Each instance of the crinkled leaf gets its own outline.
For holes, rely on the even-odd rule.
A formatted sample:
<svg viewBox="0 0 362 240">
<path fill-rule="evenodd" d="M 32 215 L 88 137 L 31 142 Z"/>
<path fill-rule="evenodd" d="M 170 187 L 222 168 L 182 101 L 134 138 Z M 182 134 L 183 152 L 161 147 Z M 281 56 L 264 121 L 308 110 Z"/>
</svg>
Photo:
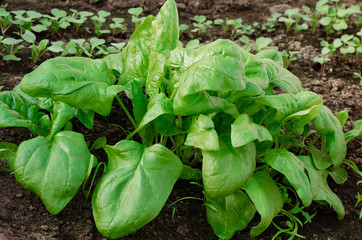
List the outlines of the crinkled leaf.
<svg viewBox="0 0 362 240">
<path fill-rule="evenodd" d="M 182 163 L 174 154 L 165 147 L 157 144 L 148 148 L 136 142 L 123 140 L 114 146 L 105 146 L 104 148 L 108 156 L 109 162 L 105 173 L 95 188 L 92 201 L 94 218 L 98 229 L 104 236 L 112 238 L 120 238 L 129 234 L 139 229 L 156 217 L 161 210 L 169 195 L 172 189 L 174 184 L 179 177 L 182 171 Z"/>
<path fill-rule="evenodd" d="M 252 227 L 250 234 L 253 238 L 259 235 L 265 230 L 266 230 L 272 221 L 273 218 L 282 210 L 284 201 L 282 195 L 273 179 L 269 176 L 268 172 L 264 171 L 259 171 L 253 174 L 242 187 L 247 193 L 251 200 L 254 204 L 258 212 L 261 216 L 261 222 L 256 227 Z"/>
<path fill-rule="evenodd" d="M 276 51 L 272 49 L 266 49 L 257 53 L 256 56 L 257 57 L 261 59 L 268 58 L 266 59 L 270 59 L 276 62 L 281 66 L 283 66 L 283 58 L 280 52 Z"/>
<path fill-rule="evenodd" d="M 240 49 L 240 51 L 242 55 L 242 59 L 245 65 L 245 76 L 252 82 L 257 84 L 263 89 L 267 88 L 269 85 L 269 78 L 268 76 L 266 67 L 263 61 L 256 56 L 242 49 Z"/>
<path fill-rule="evenodd" d="M 305 206 L 309 206 L 313 200 L 313 196 L 311 190 L 311 186 L 308 178 L 304 171 L 305 169 L 303 162 L 292 153 L 284 149 L 273 149 L 268 151 L 262 160 L 264 162 L 276 170 L 282 173 L 288 180 L 294 188 Z"/>
<path fill-rule="evenodd" d="M 167 0 L 160 10 L 153 23 L 152 30 L 152 42 L 150 54 L 149 59 L 149 64 L 147 80 L 146 85 L 147 94 L 152 98 L 159 93 L 159 89 L 163 80 L 164 76 L 164 67 L 166 59 L 170 56 L 170 51 L 176 47 L 179 37 L 179 32 L 178 15 L 177 8 L 176 4 L 174 0 Z"/>
<path fill-rule="evenodd" d="M 244 145 L 255 140 L 257 140 L 260 142 L 265 141 L 267 140 L 272 141 L 273 139 L 271 135 L 267 129 L 263 126 L 254 123 L 250 117 L 246 114 L 240 114 L 231 126 L 231 140 L 233 147 L 239 147 Z"/>
<path fill-rule="evenodd" d="M 212 227 L 216 235 L 221 239 L 231 239 L 234 234 L 246 228 L 248 224 L 254 216 L 256 211 L 254 206 L 247 195 L 241 190 L 238 190 L 233 193 L 225 197 L 221 198 L 214 199 L 207 196 L 205 201 L 215 207 L 217 211 L 209 207 L 206 207 L 206 211 L 207 219 L 209 223 Z"/>
<path fill-rule="evenodd" d="M 75 57 L 69 58 L 59 57 L 48 60 L 43 63 L 35 70 L 24 77 L 20 84 L 20 89 L 31 96 L 36 97 L 46 97 L 51 98 L 56 101 L 60 101 L 68 104 L 73 107 L 86 110 L 92 110 L 104 116 L 109 114 L 111 110 L 113 100 L 116 94 L 127 89 L 123 86 L 113 85 L 116 80 L 111 70 L 104 61 L 93 60 L 88 58 Z"/>
<path fill-rule="evenodd" d="M 15 176 L 18 182 L 26 188 L 39 196 L 42 200 L 49 212 L 53 214 L 58 214 L 76 194 L 86 176 L 91 155 L 84 140 L 83 135 L 75 132 L 63 131 L 55 135 L 53 139 L 47 139 L 43 137 L 38 137 L 24 142 L 20 144 L 13 167 Z"/>
<path fill-rule="evenodd" d="M 148 75 L 149 59 L 152 41 L 152 32 L 151 34 L 152 23 L 156 17 L 153 16 L 148 16 L 136 29 L 129 40 L 127 46 L 123 49 L 121 54 L 123 61 L 123 66 L 119 81 L 119 83 L 124 85 L 129 82 L 135 80 L 141 83 L 142 87 L 146 85 L 147 75 Z"/>
<path fill-rule="evenodd" d="M 330 206 L 332 206 L 338 215 L 338 219 L 343 219 L 345 212 L 343 205 L 341 201 L 338 197 L 329 187 L 327 182 L 328 172 L 327 170 L 319 170 L 313 165 L 311 157 L 307 156 L 299 156 L 305 166 L 307 170 L 311 185 L 311 190 L 313 194 L 313 199 L 316 201 L 324 201 L 328 202 Z"/>
<path fill-rule="evenodd" d="M 287 116 L 293 113 L 294 113 L 297 108 L 296 98 L 294 95 L 290 94 L 281 94 L 277 95 L 269 95 L 257 97 L 255 98 L 256 102 L 262 103 L 262 104 L 270 107 L 276 109 L 277 113 L 276 116 L 276 120 L 281 120 Z"/>
<path fill-rule="evenodd" d="M 45 113 L 38 113 L 39 107 L 35 104 L 29 101 L 17 93 L 13 92 L 6 91 L 0 93 L 0 127 L 25 127 L 29 129 L 34 135 L 37 133 L 37 124 L 39 120 Z"/>
<path fill-rule="evenodd" d="M 183 56 L 183 65 L 181 69 L 181 74 L 178 91 L 175 96 L 173 104 L 175 115 L 185 115 L 216 112 L 224 110 L 233 106 L 231 103 L 224 99 L 217 97 L 215 93 L 221 91 L 225 92 L 243 90 L 245 87 L 245 72 L 244 64 L 241 58 L 240 48 L 235 44 L 227 40 L 219 40 L 195 49 L 186 50 Z"/>
<path fill-rule="evenodd" d="M 214 128 L 214 124 L 211 118 L 205 115 L 200 114 L 200 115 L 193 117 L 191 125 L 186 138 L 185 145 L 193 146 L 200 149 L 210 151 L 215 151 L 219 150 L 219 144 L 218 137 L 217 133 Z"/>
<path fill-rule="evenodd" d="M 224 197 L 234 192 L 240 188 L 254 172 L 256 165 L 256 158 L 255 145 L 254 143 L 250 143 L 241 147 L 235 148 L 231 145 L 230 139 L 230 135 L 226 135 L 226 137 L 220 138 L 220 149 L 217 151 L 202 151 L 203 156 L 202 173 L 205 190 L 210 197 L 215 198 Z"/>
<path fill-rule="evenodd" d="M 265 64 L 267 70 L 269 81 L 272 84 L 279 86 L 284 89 L 287 93 L 295 94 L 303 90 L 301 83 L 298 77 L 297 77 L 278 63 L 270 59 L 262 59 Z"/>
</svg>

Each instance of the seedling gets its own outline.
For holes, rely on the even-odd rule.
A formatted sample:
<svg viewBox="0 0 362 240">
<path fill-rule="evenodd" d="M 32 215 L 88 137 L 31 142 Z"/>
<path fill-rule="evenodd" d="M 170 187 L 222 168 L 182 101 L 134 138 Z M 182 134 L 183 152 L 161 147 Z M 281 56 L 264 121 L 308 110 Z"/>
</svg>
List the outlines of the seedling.
<svg viewBox="0 0 362 240">
<path fill-rule="evenodd" d="M 80 26 L 84 24 L 88 18 L 89 17 L 95 15 L 91 12 L 85 11 L 78 12 L 78 11 L 74 9 L 70 9 L 71 13 L 72 12 L 74 13 L 68 18 L 68 22 L 72 23 L 73 24 L 75 28 L 75 32 L 78 33 Z"/>
<path fill-rule="evenodd" d="M 95 27 L 95 34 L 96 32 L 97 36 L 101 36 L 102 34 L 106 34 L 110 33 L 110 30 L 103 30 L 101 29 L 103 24 L 106 22 L 106 18 L 111 15 L 111 13 L 107 11 L 101 10 L 99 11 L 98 11 L 97 15 L 91 17 L 91 21 L 92 20 Z"/>
<path fill-rule="evenodd" d="M 238 34 L 243 35 L 243 33 L 242 32 L 238 32 L 243 26 L 242 22 L 243 22 L 242 18 L 238 18 L 236 19 L 232 19 L 228 20 L 228 24 L 232 26 L 231 34 L 231 38 L 233 38 L 233 39 L 237 37 Z"/>
<path fill-rule="evenodd" d="M 252 49 L 253 48 L 251 43 L 249 37 L 245 35 L 244 35 L 238 39 L 245 45 L 241 47 L 243 48 L 242 49 L 246 50 L 246 51 L 250 52 Z"/>
<path fill-rule="evenodd" d="M 94 53 L 94 50 L 99 47 L 103 44 L 105 43 L 105 41 L 104 39 L 92 38 L 87 42 L 83 43 L 85 44 L 79 45 L 83 51 L 88 57 L 93 58 L 104 53 L 101 51 L 97 51 L 99 52 Z M 98 48 L 101 49 L 103 48 Z"/>
<path fill-rule="evenodd" d="M 333 56 L 336 50 L 343 45 L 341 39 L 338 38 L 334 40 L 332 44 L 329 44 L 327 41 L 323 40 L 322 39 L 321 43 L 320 43 L 323 48 L 322 49 L 322 55 L 329 54 L 329 58 L 332 59 L 333 59 Z"/>
<path fill-rule="evenodd" d="M 64 42 L 62 41 L 57 41 L 55 42 L 51 42 L 51 44 L 48 48 L 48 50 L 54 53 L 56 53 L 63 52 L 64 50 L 63 45 L 64 47 Z"/>
<path fill-rule="evenodd" d="M 11 14 L 4 8 L 0 8 L 0 27 L 2 35 L 5 36 L 6 31 L 9 29 L 12 24 L 12 19 L 13 19 Z"/>
<path fill-rule="evenodd" d="M 199 36 L 203 36 L 208 28 L 212 28 L 212 23 L 214 23 L 210 20 L 206 20 L 208 19 L 204 16 L 200 15 L 196 16 L 194 16 L 194 21 L 195 19 L 196 23 L 193 23 L 193 26 L 198 29 L 198 34 Z"/>
<path fill-rule="evenodd" d="M 332 60 L 328 57 L 327 53 L 328 54 L 327 52 L 325 55 L 323 55 L 320 57 L 317 56 L 313 58 L 313 62 L 319 63 L 321 65 L 322 71 L 322 75 L 326 74 L 325 73 L 325 63 L 330 61 Z"/>
<path fill-rule="evenodd" d="M 48 19 L 43 20 L 42 22 L 45 26 L 49 25 L 51 26 L 51 34 L 53 35 L 56 33 L 58 33 L 59 28 L 65 29 L 70 26 L 70 23 L 68 21 L 67 11 L 61 10 L 55 8 L 51 10 L 51 12 L 52 16 L 48 15 L 43 15 Z"/>
<path fill-rule="evenodd" d="M 275 31 L 275 27 L 276 23 L 278 20 L 278 18 L 282 16 L 282 14 L 277 12 L 273 14 L 271 18 L 267 18 L 267 23 L 265 24 L 267 32 L 271 32 Z"/>
<path fill-rule="evenodd" d="M 27 30 L 26 30 L 22 37 L 25 41 L 32 44 L 32 45 L 28 47 L 31 49 L 31 56 L 33 63 L 37 63 L 37 62 L 42 55 L 46 52 L 48 43 L 49 41 L 48 39 L 44 39 L 40 41 L 38 45 L 35 44 L 36 38 L 36 36 L 31 31 Z"/>
<path fill-rule="evenodd" d="M 145 17 L 140 17 L 142 18 L 138 17 L 142 14 L 143 10 L 143 8 L 142 7 L 138 7 L 136 8 L 132 8 L 128 9 L 128 13 L 132 15 L 132 19 L 131 20 L 134 24 L 135 22 L 135 27 L 137 28 L 139 24 L 140 24 L 144 21 Z"/>
<path fill-rule="evenodd" d="M 124 21 L 124 18 L 112 18 L 113 23 L 110 24 L 110 28 L 113 29 L 113 34 L 114 36 L 117 32 L 117 29 L 119 29 L 122 36 L 127 30 L 127 27 L 121 23 L 125 22 Z"/>
<path fill-rule="evenodd" d="M 354 72 L 353 75 L 354 78 L 360 79 L 360 85 L 362 85 L 362 77 L 360 72 Z"/>
<path fill-rule="evenodd" d="M 343 57 L 345 59 L 347 54 L 351 54 L 355 52 L 355 49 L 356 45 L 353 40 L 353 35 L 352 35 L 345 34 L 341 36 L 341 41 L 343 45 L 343 46 L 340 47 L 340 52 L 342 53 Z"/>
<path fill-rule="evenodd" d="M 298 54 L 302 53 L 299 51 L 288 51 L 290 52 L 283 50 L 281 54 L 282 56 L 284 69 L 285 68 L 287 69 L 290 65 L 293 62 L 298 60 Z"/>
<path fill-rule="evenodd" d="M 42 14 L 35 11 L 13 11 L 13 12 L 15 15 L 15 20 L 11 21 L 14 23 L 12 24 L 18 25 L 18 26 L 20 30 L 19 35 L 20 35 L 24 34 L 26 30 L 32 30 L 38 32 L 45 31 L 46 29 L 47 28 L 41 25 L 42 24 L 34 26 L 33 27 L 33 22 L 37 19 L 42 17 L 43 16 Z M 26 12 L 26 16 L 27 17 L 23 16 Z"/>
<path fill-rule="evenodd" d="M 113 54 L 120 53 L 126 44 L 125 42 L 121 42 L 119 43 L 111 43 L 111 46 L 107 47 L 103 45 L 101 46 L 104 51 L 106 47 L 107 56 L 109 54 Z"/>
<path fill-rule="evenodd" d="M 9 63 L 9 62 L 14 61 L 19 61 L 22 59 L 18 57 L 17 58 L 16 54 L 20 49 L 24 48 L 24 45 L 18 45 L 20 43 L 24 41 L 21 39 L 15 39 L 10 37 L 8 38 L 4 38 L 2 41 L 2 42 L 8 51 L 8 54 L 4 56 L 3 55 L 3 59 Z M 16 46 L 17 44 L 18 46 Z"/>
<path fill-rule="evenodd" d="M 189 25 L 185 24 L 181 24 L 179 27 L 179 31 L 180 33 L 186 31 L 188 28 L 189 30 Z"/>
<path fill-rule="evenodd" d="M 214 24 L 222 26 L 224 34 L 226 34 L 228 31 L 230 26 L 233 25 L 234 21 L 233 23 L 233 20 L 229 20 L 227 17 L 225 21 L 222 19 L 216 19 L 214 20 Z"/>
</svg>

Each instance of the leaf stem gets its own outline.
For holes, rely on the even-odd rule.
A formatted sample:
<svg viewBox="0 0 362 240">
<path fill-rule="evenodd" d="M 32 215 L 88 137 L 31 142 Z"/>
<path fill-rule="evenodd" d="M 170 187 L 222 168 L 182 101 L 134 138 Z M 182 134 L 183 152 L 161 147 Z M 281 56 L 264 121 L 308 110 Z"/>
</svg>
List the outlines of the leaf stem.
<svg viewBox="0 0 362 240">
<path fill-rule="evenodd" d="M 137 125 L 131 114 L 129 112 L 124 104 L 118 95 L 116 95 L 116 98 L 120 104 L 123 110 L 124 111 L 131 122 L 135 129 L 137 129 Z"/>
</svg>

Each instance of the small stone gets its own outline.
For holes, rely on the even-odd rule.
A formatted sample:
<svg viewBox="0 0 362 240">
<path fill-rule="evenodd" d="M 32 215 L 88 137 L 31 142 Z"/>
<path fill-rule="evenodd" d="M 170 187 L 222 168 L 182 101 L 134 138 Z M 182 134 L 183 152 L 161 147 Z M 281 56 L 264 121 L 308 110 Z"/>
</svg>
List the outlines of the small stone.
<svg viewBox="0 0 362 240">
<path fill-rule="evenodd" d="M 332 92 L 337 92 L 338 90 L 338 88 L 334 87 L 329 91 Z"/>
<path fill-rule="evenodd" d="M 40 226 L 41 230 L 46 231 L 49 229 L 49 226 L 45 225 L 42 225 Z"/>
<path fill-rule="evenodd" d="M 185 3 L 177 3 L 177 8 L 180 9 L 186 9 L 186 7 Z"/>
<path fill-rule="evenodd" d="M 23 196 L 23 193 L 21 192 L 19 192 L 14 195 L 18 198 L 19 198 Z"/>
<path fill-rule="evenodd" d="M 336 88 L 340 89 L 343 88 L 344 84 L 344 82 L 340 80 L 336 80 L 338 81 L 334 81 L 332 84 L 333 87 Z"/>
<path fill-rule="evenodd" d="M 59 231 L 59 227 L 57 226 L 51 229 L 54 231 Z"/>
</svg>

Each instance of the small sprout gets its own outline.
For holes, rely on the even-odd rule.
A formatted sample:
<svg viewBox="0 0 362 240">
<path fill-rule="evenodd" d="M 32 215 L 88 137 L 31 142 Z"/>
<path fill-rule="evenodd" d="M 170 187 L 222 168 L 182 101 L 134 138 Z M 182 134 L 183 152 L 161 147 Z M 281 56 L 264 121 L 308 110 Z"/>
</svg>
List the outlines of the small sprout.
<svg viewBox="0 0 362 240">
<path fill-rule="evenodd" d="M 11 14 L 9 13 L 11 12 L 7 12 L 5 8 L 0 8 L 0 27 L 2 35 L 5 36 L 6 31 L 9 29 L 12 24 L 12 19 L 13 19 Z"/>
<path fill-rule="evenodd" d="M 15 17 L 16 20 L 11 21 L 14 22 L 12 23 L 18 25 L 20 29 L 19 35 L 21 35 L 27 30 L 32 30 L 32 25 L 35 20 L 43 16 L 43 15 L 35 11 L 17 11 Z M 42 28 L 36 27 L 35 30 L 42 31 L 44 31 L 44 28 Z M 26 12 L 26 16 L 27 17 L 23 16 Z"/>
<path fill-rule="evenodd" d="M 113 23 L 110 24 L 110 28 L 113 29 L 113 35 L 115 35 L 118 28 L 120 31 L 121 35 L 123 35 L 127 30 L 126 26 L 122 24 L 124 22 L 124 18 L 112 18 Z"/>
<path fill-rule="evenodd" d="M 231 24 L 232 23 L 228 20 L 230 19 L 226 19 L 225 21 L 222 19 L 215 19 L 214 22 L 214 24 L 222 26 L 224 34 L 226 34 Z"/>
<path fill-rule="evenodd" d="M 181 24 L 179 27 L 179 32 L 182 32 L 187 30 L 188 28 L 189 30 L 189 26 L 186 24 Z"/>
<path fill-rule="evenodd" d="M 91 19 L 93 21 L 95 28 L 95 34 L 96 32 L 97 36 L 101 36 L 102 34 L 106 34 L 110 33 L 110 30 L 103 30 L 101 29 L 102 25 L 106 22 L 106 17 L 107 17 L 111 15 L 111 13 L 103 10 L 99 10 L 96 16 L 92 16 Z"/>
<path fill-rule="evenodd" d="M 109 53 L 109 54 L 120 53 L 126 44 L 125 42 L 122 42 L 118 43 L 111 43 L 111 47 L 110 45 L 107 49 Z"/>
<path fill-rule="evenodd" d="M 284 50 L 283 50 L 281 54 L 282 55 L 283 63 L 284 68 L 288 68 L 292 62 L 297 61 L 298 57 L 297 56 L 302 52 L 298 51 L 292 51 L 288 52 Z"/>
<path fill-rule="evenodd" d="M 84 24 L 88 18 L 89 17 L 95 15 L 91 12 L 85 11 L 78 12 L 78 11 L 74 9 L 70 9 L 71 13 L 72 12 L 74 13 L 68 18 L 68 22 L 72 23 L 73 24 L 75 28 L 75 32 L 78 33 L 80 26 Z"/>
<path fill-rule="evenodd" d="M 248 37 L 245 35 L 244 35 L 238 39 L 245 45 L 241 47 L 243 49 L 249 52 L 252 50 L 252 46 L 250 42 L 249 37 Z"/>
<path fill-rule="evenodd" d="M 360 79 L 360 85 L 362 85 L 362 77 L 360 72 L 354 72 L 353 75 L 354 78 Z"/>
<path fill-rule="evenodd" d="M 232 38 L 236 38 L 238 34 L 243 35 L 243 33 L 239 33 L 238 30 L 243 27 L 242 22 L 243 21 L 242 18 L 238 18 L 236 19 L 229 19 L 227 20 L 227 24 L 232 26 L 231 36 Z"/>
<path fill-rule="evenodd" d="M 197 22 L 192 25 L 198 30 L 198 34 L 199 36 L 203 36 L 208 28 L 212 28 L 212 21 L 207 19 L 206 17 L 201 15 L 202 16 L 195 16 L 194 19 Z"/>
<path fill-rule="evenodd" d="M 55 42 L 51 42 L 51 46 L 48 47 L 48 50 L 54 53 L 64 52 L 62 51 L 64 51 L 63 44 L 64 46 L 64 42 L 62 41 L 57 41 Z"/>
<path fill-rule="evenodd" d="M 326 74 L 325 73 L 325 63 L 331 60 L 332 59 L 328 58 L 329 57 L 325 54 L 325 55 L 320 56 L 322 57 L 314 57 L 313 62 L 319 63 L 321 65 L 322 69 L 322 75 Z"/>
<path fill-rule="evenodd" d="M 49 23 L 50 21 L 51 34 L 53 35 L 58 32 L 59 28 L 65 29 L 70 26 L 70 22 L 68 20 L 69 16 L 68 18 L 66 11 L 57 9 L 58 8 L 55 8 L 51 10 L 51 12 L 52 16 L 48 15 L 43 15 L 49 20 L 44 20 L 43 19 L 42 24 L 46 26 L 50 24 Z"/>
<path fill-rule="evenodd" d="M 355 48 L 356 44 L 354 43 L 352 39 L 353 39 L 353 35 L 349 35 L 345 34 L 341 36 L 341 40 L 343 45 L 344 46 L 340 47 L 340 51 L 343 55 L 343 58 L 345 58 L 348 53 L 352 53 L 351 54 L 355 52 Z"/>
<path fill-rule="evenodd" d="M 38 45 L 35 44 L 36 38 L 35 34 L 28 30 L 26 30 L 22 37 L 25 41 L 32 44 L 32 45 L 28 47 L 31 49 L 31 57 L 33 61 L 33 63 L 37 63 L 37 62 L 42 55 L 46 52 L 48 43 L 49 41 L 48 39 L 44 39 L 40 41 Z"/>
<path fill-rule="evenodd" d="M 140 23 L 146 18 L 144 17 L 140 18 L 139 15 L 142 14 L 143 10 L 143 8 L 142 7 L 138 7 L 136 8 L 132 8 L 128 9 L 128 13 L 132 15 L 132 22 L 135 23 L 135 27 L 137 28 Z"/>
<path fill-rule="evenodd" d="M 2 42 L 8 51 L 9 54 L 3 56 L 3 59 L 8 62 L 13 61 L 19 61 L 22 59 L 17 57 L 16 58 L 16 54 L 20 49 L 24 48 L 24 45 L 19 45 L 18 44 L 24 41 L 21 39 L 15 39 L 10 37 L 2 40 Z M 19 46 L 16 47 L 14 46 L 17 45 Z"/>
</svg>

